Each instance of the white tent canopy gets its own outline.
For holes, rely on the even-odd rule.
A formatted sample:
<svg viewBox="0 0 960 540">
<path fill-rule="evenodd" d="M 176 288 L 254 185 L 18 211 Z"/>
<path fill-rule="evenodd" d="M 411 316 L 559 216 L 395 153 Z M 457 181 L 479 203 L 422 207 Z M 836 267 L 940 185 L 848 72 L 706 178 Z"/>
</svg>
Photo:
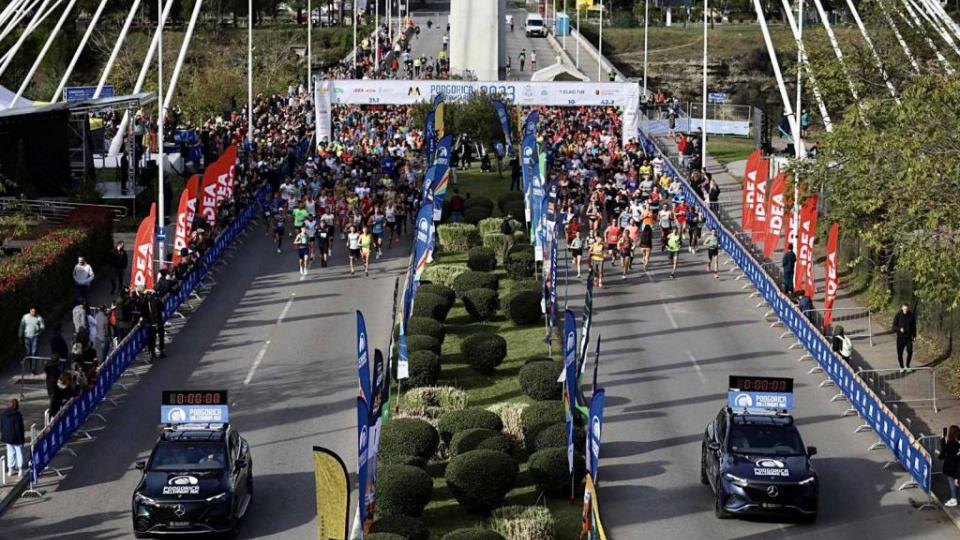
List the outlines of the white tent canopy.
<svg viewBox="0 0 960 540">
<path fill-rule="evenodd" d="M 579 80 L 585 82 L 589 82 L 590 78 L 577 69 L 573 67 L 565 65 L 558 57 L 558 62 L 549 66 L 543 68 L 532 74 L 531 81 L 538 82 L 547 82 L 561 80 L 568 80 L 566 81 Z"/>
<path fill-rule="evenodd" d="M 1 85 L 0 86 L 0 110 L 4 110 L 8 109 L 16 94 L 16 93 Z M 33 106 L 34 102 L 28 99 L 22 97 L 17 100 L 17 106 L 20 107 Z"/>
</svg>

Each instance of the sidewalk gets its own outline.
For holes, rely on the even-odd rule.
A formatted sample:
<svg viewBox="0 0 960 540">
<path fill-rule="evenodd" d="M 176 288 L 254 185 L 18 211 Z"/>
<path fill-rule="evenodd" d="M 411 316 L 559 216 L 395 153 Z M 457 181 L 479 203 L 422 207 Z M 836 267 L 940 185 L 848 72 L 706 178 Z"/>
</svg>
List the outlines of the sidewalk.
<svg viewBox="0 0 960 540">
<path fill-rule="evenodd" d="M 834 325 L 843 325 L 855 345 L 850 365 L 863 370 L 890 370 L 877 375 L 875 379 L 890 395 L 889 399 L 908 399 L 914 396 L 928 396 L 932 391 L 929 371 L 918 370 L 902 376 L 898 372 L 894 335 L 890 328 L 892 321 L 878 317 L 866 318 L 867 309 L 857 301 L 852 292 L 844 287 L 842 275 L 840 286 L 834 305 Z M 939 436 L 943 427 L 957 422 L 960 415 L 960 401 L 950 394 L 942 384 L 936 384 L 936 412 L 932 402 L 890 405 L 916 437 Z M 742 204 L 742 182 L 745 160 L 723 165 L 707 153 L 706 168 L 721 187 L 720 207 L 736 220 L 740 219 Z M 942 462 L 936 457 L 938 438 L 931 437 L 923 442 L 933 458 L 933 492 L 941 502 L 949 498 L 948 482 L 939 472 Z M 822 308 L 824 284 L 823 245 L 818 244 L 815 272 L 817 292 L 814 299 L 816 308 Z M 655 141 L 674 163 L 679 163 L 675 143 L 666 136 L 656 136 Z M 944 508 L 948 515 L 960 528 L 960 508 Z M 779 267 L 783 251 L 783 241 L 771 258 L 772 263 Z M 918 506 L 926 499 L 918 492 Z M 913 368 L 924 368 L 923 364 L 914 361 Z"/>
</svg>

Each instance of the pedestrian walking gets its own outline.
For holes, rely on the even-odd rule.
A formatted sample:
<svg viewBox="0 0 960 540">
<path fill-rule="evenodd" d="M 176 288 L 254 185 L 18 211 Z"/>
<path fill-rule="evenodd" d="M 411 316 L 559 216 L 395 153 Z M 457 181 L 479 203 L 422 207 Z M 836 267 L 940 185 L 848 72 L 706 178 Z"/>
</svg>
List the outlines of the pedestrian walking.
<svg viewBox="0 0 960 540">
<path fill-rule="evenodd" d="M 707 269 L 708 272 L 713 271 L 716 279 L 719 279 L 719 255 L 718 239 L 716 229 L 712 228 L 708 234 L 704 239 L 703 244 L 707 249 L 708 260 Z"/>
<path fill-rule="evenodd" d="M 943 428 L 943 436 L 940 442 L 938 456 L 943 461 L 942 472 L 947 479 L 950 491 L 950 499 L 943 504 L 948 507 L 953 507 L 957 506 L 958 478 L 960 478 L 960 427 L 951 424 L 950 428 Z"/>
<path fill-rule="evenodd" d="M 907 303 L 901 305 L 900 311 L 895 316 L 893 322 L 893 329 L 897 337 L 896 344 L 898 364 L 902 373 L 910 371 L 913 352 L 913 344 L 917 333 L 916 318 Z M 906 357 L 904 361 L 904 352 L 906 352 Z"/>
<path fill-rule="evenodd" d="M 72 321 L 74 328 L 74 336 L 82 336 L 85 341 L 89 336 L 87 313 L 89 308 L 88 304 L 84 301 L 73 308 L 72 313 Z"/>
<path fill-rule="evenodd" d="M 530 58 L 531 60 L 531 65 L 532 71 L 536 71 L 537 64 L 537 60 L 536 51 L 532 49 Z"/>
<path fill-rule="evenodd" d="M 520 71 L 523 72 L 524 70 L 525 63 L 526 59 L 526 54 L 525 49 L 526 48 L 522 49 L 518 56 L 518 58 L 520 65 Z"/>
<path fill-rule="evenodd" d="M 125 250 L 125 245 L 123 241 L 118 241 L 115 247 L 111 252 L 109 260 L 110 270 L 110 294 L 112 295 L 121 290 L 124 284 L 125 272 L 128 265 L 128 255 Z"/>
<path fill-rule="evenodd" d="M 40 334 L 44 331 L 45 327 L 44 319 L 39 315 L 36 307 L 31 307 L 28 312 L 21 319 L 18 331 L 18 335 L 25 348 L 25 356 L 30 357 L 29 361 L 31 369 L 31 373 L 36 374 L 38 361 L 36 358 L 38 351 L 38 342 Z"/>
<path fill-rule="evenodd" d="M 838 325 L 834 329 L 831 344 L 832 351 L 838 354 L 845 361 L 849 363 L 853 348 L 851 339 L 845 334 L 844 326 Z"/>
<path fill-rule="evenodd" d="M 19 401 L 11 398 L 7 407 L 0 415 L 0 441 L 6 445 L 6 475 L 12 475 L 15 468 L 18 476 L 22 475 L 24 462 L 23 455 L 23 447 L 25 443 L 25 434 L 23 417 L 19 409 Z"/>
<path fill-rule="evenodd" d="M 75 303 L 86 302 L 88 299 L 90 286 L 95 276 L 93 269 L 86 261 L 84 257 L 78 257 L 78 262 L 75 266 L 72 274 L 75 285 Z"/>
<path fill-rule="evenodd" d="M 793 293 L 794 275 L 795 267 L 797 259 L 793 249 L 793 243 L 788 243 L 782 259 L 783 285 L 783 289 L 785 293 L 789 294 Z"/>
</svg>

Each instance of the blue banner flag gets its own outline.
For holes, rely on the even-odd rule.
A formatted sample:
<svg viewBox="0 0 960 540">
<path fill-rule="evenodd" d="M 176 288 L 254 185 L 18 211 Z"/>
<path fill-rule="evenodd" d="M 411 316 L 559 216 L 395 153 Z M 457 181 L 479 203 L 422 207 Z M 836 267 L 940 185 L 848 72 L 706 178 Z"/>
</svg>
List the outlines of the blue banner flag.
<svg viewBox="0 0 960 540">
<path fill-rule="evenodd" d="M 430 165 L 424 174 L 421 189 L 421 205 L 427 202 L 432 202 L 434 197 L 431 187 L 435 166 Z"/>
<path fill-rule="evenodd" d="M 433 215 L 434 221 L 441 221 L 443 203 L 449 184 L 450 167 L 449 167 L 453 138 L 451 134 L 447 134 L 441 139 L 437 148 L 435 161 L 432 168 L 433 172 L 432 178 L 427 178 L 431 183 L 430 191 L 433 195 Z"/>
<path fill-rule="evenodd" d="M 357 464 L 359 512 L 361 527 L 364 529 L 368 519 L 372 521 L 373 515 L 368 515 L 368 509 L 366 504 L 367 498 L 368 474 L 367 465 L 369 434 L 369 429 L 368 425 L 369 419 L 369 407 L 366 401 L 363 397 L 357 397 L 357 413 L 358 443 Z"/>
<path fill-rule="evenodd" d="M 431 110 L 427 114 L 425 121 L 424 136 L 424 152 L 428 162 L 432 161 L 436 143 L 435 118 L 435 111 Z"/>
<path fill-rule="evenodd" d="M 357 342 L 358 364 L 359 388 L 360 394 L 363 399 L 369 403 L 371 399 L 371 388 L 368 343 L 364 318 L 362 312 L 356 311 L 357 323 Z"/>
<path fill-rule="evenodd" d="M 414 264 L 412 261 L 407 273 L 408 278 L 404 290 L 402 302 L 402 309 L 400 321 L 400 328 L 398 342 L 398 352 L 397 379 L 401 380 L 409 377 L 409 354 L 407 345 L 406 330 L 406 324 L 412 309 L 413 297 L 417 283 L 414 277 Z"/>
<path fill-rule="evenodd" d="M 492 101 L 493 106 L 497 113 L 500 122 L 504 137 L 504 144 L 507 152 L 512 153 L 512 148 L 509 123 L 509 115 L 505 104 L 499 98 Z M 502 153 L 498 153 L 501 157 L 505 154 Z"/>
<path fill-rule="evenodd" d="M 595 389 L 592 396 L 589 409 L 588 431 L 586 452 L 588 471 L 595 484 L 597 481 L 599 463 L 605 393 L 604 389 Z"/>
<path fill-rule="evenodd" d="M 521 167 L 525 208 L 525 220 L 529 226 L 535 226 L 536 222 L 533 215 L 533 207 L 532 194 L 538 159 L 536 137 L 539 113 L 533 110 L 525 119 L 521 144 Z M 533 242 L 533 234 L 530 241 Z"/>
<path fill-rule="evenodd" d="M 385 366 L 383 354 L 380 349 L 375 349 L 373 365 L 373 373 L 372 398 L 370 402 L 370 419 L 375 420 L 380 417 L 384 400 L 386 386 L 385 375 Z"/>
<path fill-rule="evenodd" d="M 432 254 L 433 242 L 433 214 L 434 202 L 425 202 L 419 209 L 416 220 L 416 234 L 414 244 L 414 271 L 413 276 L 415 282 L 419 282 Z"/>
<path fill-rule="evenodd" d="M 567 454 L 569 471 L 572 477 L 573 473 L 574 451 L 574 424 L 575 404 L 577 392 L 576 361 L 576 350 L 577 346 L 576 331 L 576 320 L 572 311 L 566 309 L 564 319 L 563 333 L 564 369 L 566 380 L 564 384 L 564 403 L 567 437 Z"/>
</svg>

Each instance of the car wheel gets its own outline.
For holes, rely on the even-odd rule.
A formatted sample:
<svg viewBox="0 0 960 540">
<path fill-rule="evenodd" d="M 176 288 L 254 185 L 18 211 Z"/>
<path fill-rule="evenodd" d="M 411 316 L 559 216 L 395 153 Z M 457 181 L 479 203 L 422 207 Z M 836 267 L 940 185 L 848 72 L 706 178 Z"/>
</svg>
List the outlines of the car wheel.
<svg viewBox="0 0 960 540">
<path fill-rule="evenodd" d="M 709 480 L 706 471 L 705 455 L 705 451 L 702 447 L 701 457 L 700 472 L 700 479 L 701 483 L 705 485 L 709 485 Z"/>
<path fill-rule="evenodd" d="M 717 487 L 718 485 L 717 491 L 715 495 L 715 516 L 719 519 L 727 519 L 731 517 L 730 513 L 724 509 L 723 504 L 723 495 L 721 485 L 718 481 Z"/>
</svg>

